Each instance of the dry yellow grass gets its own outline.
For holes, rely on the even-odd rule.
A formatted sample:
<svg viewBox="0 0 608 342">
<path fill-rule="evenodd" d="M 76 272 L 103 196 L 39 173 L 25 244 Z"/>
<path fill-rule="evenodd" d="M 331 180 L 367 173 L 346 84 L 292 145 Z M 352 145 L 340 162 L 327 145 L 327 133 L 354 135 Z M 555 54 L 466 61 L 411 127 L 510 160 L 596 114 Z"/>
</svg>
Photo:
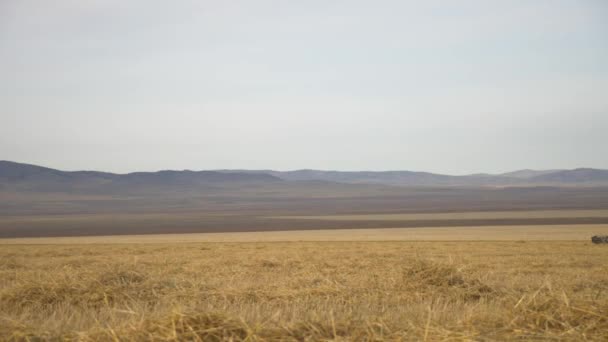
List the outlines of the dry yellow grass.
<svg viewBox="0 0 608 342">
<path fill-rule="evenodd" d="M 434 340 L 608 340 L 608 247 L 582 241 L 415 242 L 411 241 L 359 242 L 292 242 L 120 244 L 0 245 L 0 340 L 164 341 L 169 340 Z"/>
</svg>

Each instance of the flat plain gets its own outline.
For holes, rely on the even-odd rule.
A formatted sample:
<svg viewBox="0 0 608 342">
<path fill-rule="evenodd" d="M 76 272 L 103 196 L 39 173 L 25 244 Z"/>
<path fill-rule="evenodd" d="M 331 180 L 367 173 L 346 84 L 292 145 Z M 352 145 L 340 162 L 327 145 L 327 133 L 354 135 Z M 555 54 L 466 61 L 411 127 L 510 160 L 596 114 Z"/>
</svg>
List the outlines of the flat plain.
<svg viewBox="0 0 608 342">
<path fill-rule="evenodd" d="M 459 189 L 326 189 L 324 184 L 313 186 L 265 189 L 266 193 L 241 191 L 190 195 L 159 194 L 142 196 L 23 193 L 0 192 L 0 296 L 0 341 L 207 341 L 430 340 L 598 340 L 608 340 L 608 247 L 590 244 L 590 236 L 608 233 L 608 188 Z"/>
<path fill-rule="evenodd" d="M 363 185 L 314 183 L 287 183 L 269 185 L 215 189 L 193 193 L 183 192 L 176 193 L 166 192 L 123 194 L 103 194 L 12 192 L 7 189 L 0 191 L 0 238 L 121 235 L 241 232 L 301 230 L 442 227 L 511 226 L 608 224 L 608 188 L 552 188 L 548 187 L 495 189 L 491 188 L 400 188 Z"/>
</svg>

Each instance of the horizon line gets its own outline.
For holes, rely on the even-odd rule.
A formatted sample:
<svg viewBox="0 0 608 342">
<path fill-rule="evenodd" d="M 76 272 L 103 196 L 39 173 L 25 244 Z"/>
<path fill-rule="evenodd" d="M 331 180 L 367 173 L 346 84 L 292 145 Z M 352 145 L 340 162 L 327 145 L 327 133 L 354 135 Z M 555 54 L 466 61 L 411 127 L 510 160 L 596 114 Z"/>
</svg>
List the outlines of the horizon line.
<svg viewBox="0 0 608 342">
<path fill-rule="evenodd" d="M 283 173 L 308 171 L 348 173 L 381 173 L 400 172 L 423 173 L 456 177 L 477 176 L 481 176 L 485 175 L 492 176 L 501 176 L 510 173 L 525 171 L 537 171 L 535 172 L 552 171 L 556 172 L 565 171 L 588 170 L 597 170 L 608 171 L 608 170 L 600 168 L 588 167 L 562 168 L 536 169 L 526 168 L 497 173 L 480 172 L 457 175 L 446 173 L 441 173 L 429 171 L 418 171 L 402 169 L 366 170 L 347 170 L 325 169 L 313 169 L 309 168 L 291 169 L 286 169 L 282 170 L 261 168 L 262 169 L 228 168 L 202 169 L 197 170 L 189 169 L 160 169 L 153 171 L 143 171 L 117 172 L 105 171 L 90 169 L 83 169 L 69 170 L 56 168 L 37 164 L 20 162 L 8 160 L 0 160 L 0 163 L 4 162 L 23 165 L 39 167 L 64 172 L 95 172 L 120 175 L 126 175 L 136 173 L 178 172 L 203 172 L 207 171 L 216 172 L 270 172 L 278 172 Z"/>
</svg>

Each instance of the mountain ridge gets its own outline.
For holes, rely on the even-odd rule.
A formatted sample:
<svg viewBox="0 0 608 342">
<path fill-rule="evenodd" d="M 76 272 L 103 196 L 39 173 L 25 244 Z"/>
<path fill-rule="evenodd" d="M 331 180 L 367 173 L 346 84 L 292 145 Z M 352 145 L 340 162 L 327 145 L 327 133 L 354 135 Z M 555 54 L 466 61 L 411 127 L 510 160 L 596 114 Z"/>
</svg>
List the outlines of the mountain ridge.
<svg viewBox="0 0 608 342">
<path fill-rule="evenodd" d="M 94 171 L 65 171 L 29 164 L 25 164 L 8 161 L 0 161 L 0 186 L 18 186 L 19 190 L 60 191 L 90 191 L 104 189 L 111 191 L 155 190 L 164 191 L 174 190 L 179 191 L 208 188 L 219 184 L 238 183 L 255 183 L 278 182 L 283 180 L 274 176 L 266 174 L 225 173 L 214 171 L 195 171 L 185 170 L 181 171 L 165 170 L 153 172 L 135 172 L 124 174 Z"/>
<path fill-rule="evenodd" d="M 394 186 L 533 186 L 550 185 L 554 186 L 567 185 L 608 185 L 608 170 L 589 168 L 580 168 L 569 170 L 537 170 L 525 169 L 499 174 L 490 174 L 482 173 L 456 176 L 420 171 L 346 171 L 303 169 L 288 171 L 234 169 L 236 170 L 164 170 L 149 172 L 134 172 L 122 174 L 89 170 L 85 171 L 63 171 L 47 167 L 10 161 L 0 161 L 0 183 L 5 185 L 30 183 L 34 187 L 59 187 L 72 184 L 93 186 L 136 187 L 168 187 L 183 188 L 233 183 L 262 183 L 284 181 L 322 181 L 351 184 L 370 184 Z"/>
</svg>

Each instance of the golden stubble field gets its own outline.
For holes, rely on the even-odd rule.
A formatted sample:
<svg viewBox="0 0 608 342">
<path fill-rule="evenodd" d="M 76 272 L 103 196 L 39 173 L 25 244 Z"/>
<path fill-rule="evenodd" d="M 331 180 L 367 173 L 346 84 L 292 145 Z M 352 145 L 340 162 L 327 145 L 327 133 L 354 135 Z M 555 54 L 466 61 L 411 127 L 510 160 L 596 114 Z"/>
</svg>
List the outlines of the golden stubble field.
<svg viewBox="0 0 608 342">
<path fill-rule="evenodd" d="M 99 340 L 103 341 L 228 340 L 433 340 L 607 340 L 608 333 L 608 246 L 594 245 L 586 241 L 427 241 L 231 242 L 22 245 L 0 245 L 0 340 Z"/>
</svg>

